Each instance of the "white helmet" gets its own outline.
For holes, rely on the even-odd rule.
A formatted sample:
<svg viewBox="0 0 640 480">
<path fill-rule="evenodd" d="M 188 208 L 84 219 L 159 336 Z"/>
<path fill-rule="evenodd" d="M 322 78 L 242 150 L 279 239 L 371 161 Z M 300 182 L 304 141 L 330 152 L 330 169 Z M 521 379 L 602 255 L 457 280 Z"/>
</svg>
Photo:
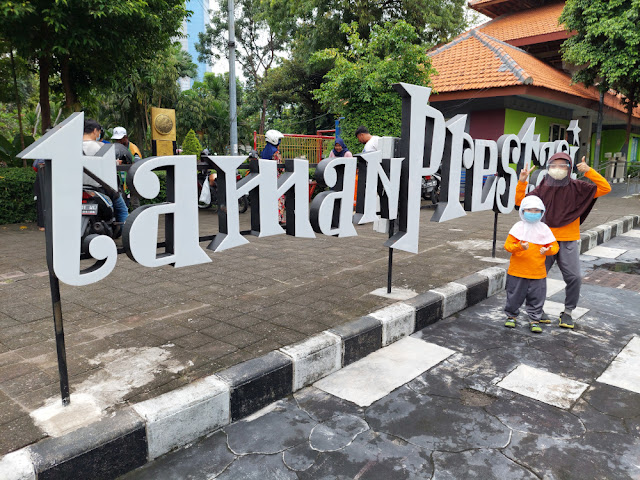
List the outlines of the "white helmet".
<svg viewBox="0 0 640 480">
<path fill-rule="evenodd" d="M 275 146 L 279 145 L 280 142 L 284 136 L 280 131 L 276 130 L 268 130 L 265 134 L 265 141 Z"/>
</svg>

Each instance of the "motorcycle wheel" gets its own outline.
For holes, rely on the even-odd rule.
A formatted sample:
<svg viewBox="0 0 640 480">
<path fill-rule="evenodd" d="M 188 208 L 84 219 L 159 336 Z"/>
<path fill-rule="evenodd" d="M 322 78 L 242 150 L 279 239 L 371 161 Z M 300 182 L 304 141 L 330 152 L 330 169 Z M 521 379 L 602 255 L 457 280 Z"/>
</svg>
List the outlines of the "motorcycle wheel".
<svg viewBox="0 0 640 480">
<path fill-rule="evenodd" d="M 241 213 L 241 214 L 246 212 L 248 208 L 248 200 L 246 195 L 244 195 L 238 200 L 239 208 L 239 213 Z"/>
<path fill-rule="evenodd" d="M 199 200 L 203 185 L 202 183 L 198 182 L 198 193 L 197 191 L 198 197 L 198 208 L 201 209 L 206 209 L 211 208 L 213 203 L 211 201 L 208 203 L 203 203 L 199 201 Z"/>
<path fill-rule="evenodd" d="M 436 205 L 439 201 L 440 188 L 438 186 L 438 188 L 433 190 L 431 194 L 431 198 L 432 204 Z"/>
</svg>

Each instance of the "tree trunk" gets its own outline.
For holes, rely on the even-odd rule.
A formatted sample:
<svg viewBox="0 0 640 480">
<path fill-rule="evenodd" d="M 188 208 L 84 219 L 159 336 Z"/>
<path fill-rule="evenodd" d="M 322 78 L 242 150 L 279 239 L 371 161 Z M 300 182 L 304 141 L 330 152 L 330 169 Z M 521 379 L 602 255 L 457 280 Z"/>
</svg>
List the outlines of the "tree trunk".
<svg viewBox="0 0 640 480">
<path fill-rule="evenodd" d="M 262 103 L 261 116 L 259 131 L 259 134 L 263 135 L 265 131 L 266 114 L 267 104 L 267 100 L 268 99 L 264 98 Z"/>
<path fill-rule="evenodd" d="M 597 171 L 599 171 L 599 167 L 601 144 L 602 129 L 603 117 L 604 93 L 601 89 L 600 94 L 600 99 L 598 112 L 596 132 L 596 143 L 595 147 L 593 168 Z"/>
<path fill-rule="evenodd" d="M 39 58 L 39 98 L 41 109 L 41 133 L 44 135 L 51 126 L 51 115 L 49 97 L 49 87 L 50 61 L 49 57 L 46 53 Z"/>
<path fill-rule="evenodd" d="M 18 87 L 17 81 L 17 77 L 13 52 L 13 48 L 14 47 L 10 46 L 10 57 L 14 88 L 16 105 L 17 105 L 18 118 L 19 128 L 19 133 L 22 151 L 25 149 L 24 137 L 22 120 L 21 109 L 21 104 Z M 23 167 L 26 167 L 27 165 L 26 159 L 23 159 Z"/>
<path fill-rule="evenodd" d="M 65 97 L 65 109 L 67 113 L 74 111 L 77 103 L 77 98 L 73 88 L 69 70 L 70 66 L 69 63 L 69 59 L 68 55 L 64 55 L 61 60 L 61 80 Z"/>
</svg>

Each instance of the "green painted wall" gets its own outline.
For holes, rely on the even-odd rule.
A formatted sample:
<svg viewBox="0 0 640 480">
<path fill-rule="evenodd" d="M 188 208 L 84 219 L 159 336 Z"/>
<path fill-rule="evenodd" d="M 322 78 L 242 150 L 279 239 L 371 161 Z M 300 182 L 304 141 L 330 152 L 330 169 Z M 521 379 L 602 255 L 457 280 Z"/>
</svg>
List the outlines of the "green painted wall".
<svg viewBox="0 0 640 480">
<path fill-rule="evenodd" d="M 636 155 L 636 158 L 630 158 L 631 154 L 632 140 L 633 138 L 637 138 L 640 139 L 640 135 L 632 133 L 630 137 L 628 148 L 627 157 L 629 162 L 632 161 L 640 161 L 640 146 L 638 147 Z"/>
<path fill-rule="evenodd" d="M 569 120 L 561 119 L 538 115 L 535 115 L 527 112 L 509 109 L 505 109 L 505 134 L 517 134 L 520 130 L 527 119 L 531 117 L 536 117 L 535 134 L 540 134 L 540 142 L 549 142 L 549 128 L 550 124 L 559 124 L 567 126 L 569 125 Z"/>
<path fill-rule="evenodd" d="M 600 156 L 599 161 L 601 165 L 605 159 L 604 154 L 607 152 L 615 153 L 620 152 L 624 144 L 626 135 L 626 131 L 622 129 L 617 129 L 615 130 L 602 130 L 602 136 Z M 595 142 L 596 136 L 594 132 L 591 141 L 591 160 L 593 165 L 595 149 Z M 631 141 L 630 143 L 628 152 L 626 154 L 629 159 Z"/>
</svg>

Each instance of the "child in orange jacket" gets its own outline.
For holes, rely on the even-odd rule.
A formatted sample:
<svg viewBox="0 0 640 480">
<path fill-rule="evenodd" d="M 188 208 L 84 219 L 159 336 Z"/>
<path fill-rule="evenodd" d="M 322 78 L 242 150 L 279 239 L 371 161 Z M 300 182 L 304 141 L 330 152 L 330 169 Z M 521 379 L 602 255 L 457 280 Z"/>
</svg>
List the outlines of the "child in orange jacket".
<svg viewBox="0 0 640 480">
<path fill-rule="evenodd" d="M 543 307 L 546 296 L 546 278 L 547 274 L 545 262 L 547 256 L 554 255 L 558 252 L 559 246 L 553 234 L 547 225 L 541 222 L 545 210 L 545 206 L 540 198 L 530 194 L 522 202 L 519 213 L 521 220 L 514 225 L 510 231 L 504 247 L 511 255 L 506 284 L 507 301 L 504 309 L 507 316 L 505 327 L 515 328 L 519 309 L 526 299 L 526 308 L 529 318 L 531 331 L 535 333 L 542 333 L 539 323 L 543 313 Z"/>
</svg>

